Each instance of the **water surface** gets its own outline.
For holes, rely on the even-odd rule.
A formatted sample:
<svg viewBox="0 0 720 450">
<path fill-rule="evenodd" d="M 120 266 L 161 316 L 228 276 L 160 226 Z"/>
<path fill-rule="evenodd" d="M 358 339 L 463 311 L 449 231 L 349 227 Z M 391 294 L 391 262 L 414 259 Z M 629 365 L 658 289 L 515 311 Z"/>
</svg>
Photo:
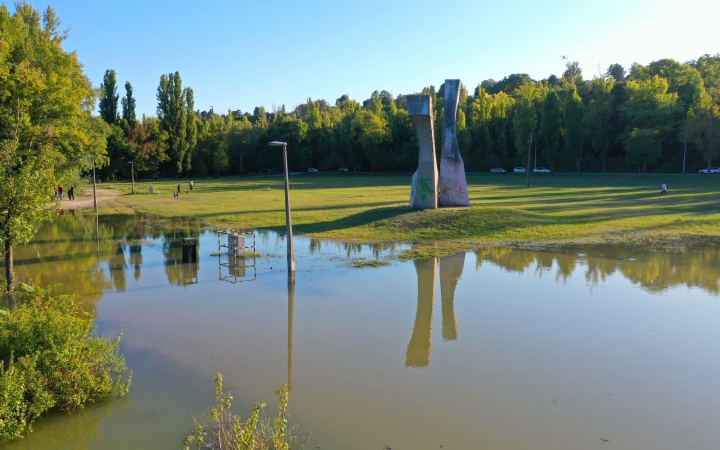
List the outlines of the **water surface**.
<svg viewBox="0 0 720 450">
<path fill-rule="evenodd" d="M 134 374 L 129 399 L 110 401 L 73 414 L 56 414 L 38 422 L 30 436 L 6 446 L 10 449 L 177 449 L 192 427 L 192 418 L 208 412 L 214 396 L 213 375 L 220 371 L 234 397 L 234 412 L 246 415 L 254 402 L 267 401 L 269 415 L 276 413 L 276 392 L 283 383 L 290 384 L 290 420 L 312 435 L 309 448 L 338 449 L 566 449 L 589 448 L 660 449 L 710 449 L 720 443 L 720 350 L 719 303 L 720 252 L 713 250 L 691 254 L 645 253 L 623 249 L 601 249 L 579 255 L 491 248 L 437 259 L 401 262 L 392 257 L 408 246 L 343 244 L 297 237 L 297 275 L 289 281 L 285 266 L 285 237 L 267 230 L 257 235 L 259 258 L 254 269 L 223 266 L 228 257 L 218 257 L 217 234 L 194 220 L 170 221 L 138 216 L 94 217 L 68 214 L 42 227 L 34 241 L 16 250 L 19 277 L 40 285 L 63 283 L 54 292 L 78 293 L 86 309 L 94 314 L 100 335 L 123 335 L 121 347 Z M 180 238 L 197 237 L 199 263 L 182 264 Z M 357 258 L 390 260 L 390 267 L 351 269 L 349 262 Z"/>
</svg>

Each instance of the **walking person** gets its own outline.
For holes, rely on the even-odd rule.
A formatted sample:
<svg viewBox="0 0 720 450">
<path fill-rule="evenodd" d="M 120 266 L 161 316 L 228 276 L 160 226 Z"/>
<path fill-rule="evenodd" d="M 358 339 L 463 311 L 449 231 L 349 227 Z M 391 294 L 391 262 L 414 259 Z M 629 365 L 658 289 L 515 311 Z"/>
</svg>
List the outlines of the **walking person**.
<svg viewBox="0 0 720 450">
<path fill-rule="evenodd" d="M 75 197 L 74 196 L 74 185 L 71 185 L 71 186 L 68 191 L 68 196 L 69 200 L 73 201 Z"/>
<path fill-rule="evenodd" d="M 58 191 L 60 200 L 61 202 L 64 198 L 64 188 L 60 185 L 58 187 Z"/>
<path fill-rule="evenodd" d="M 190 191 L 192 191 L 194 186 L 194 182 L 191 180 L 189 183 L 189 187 Z"/>
<path fill-rule="evenodd" d="M 662 185 L 661 183 L 661 191 L 660 195 L 664 195 L 667 196 L 667 190 L 666 181 L 663 181 Z"/>
<path fill-rule="evenodd" d="M 181 191 L 181 184 L 178 184 L 177 187 L 177 189 L 178 197 Z"/>
<path fill-rule="evenodd" d="M 54 187 L 54 202 L 58 202 L 59 200 L 59 194 L 58 187 Z"/>
</svg>

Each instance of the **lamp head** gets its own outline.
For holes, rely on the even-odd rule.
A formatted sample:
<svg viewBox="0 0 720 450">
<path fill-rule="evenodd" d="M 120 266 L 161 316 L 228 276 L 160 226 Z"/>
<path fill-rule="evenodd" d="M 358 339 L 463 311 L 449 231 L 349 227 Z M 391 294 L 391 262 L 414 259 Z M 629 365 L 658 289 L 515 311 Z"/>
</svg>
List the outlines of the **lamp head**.
<svg viewBox="0 0 720 450">
<path fill-rule="evenodd" d="M 278 141 L 272 141 L 268 143 L 270 144 L 268 145 L 273 146 L 285 146 L 288 145 L 284 142 Z"/>
</svg>

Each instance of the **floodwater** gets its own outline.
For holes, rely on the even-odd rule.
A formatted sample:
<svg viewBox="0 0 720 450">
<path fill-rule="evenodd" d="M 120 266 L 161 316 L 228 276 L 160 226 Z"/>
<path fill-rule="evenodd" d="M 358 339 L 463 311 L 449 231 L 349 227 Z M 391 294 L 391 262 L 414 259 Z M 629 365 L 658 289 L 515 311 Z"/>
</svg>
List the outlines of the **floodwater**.
<svg viewBox="0 0 720 450">
<path fill-rule="evenodd" d="M 77 293 L 98 324 L 99 334 L 113 337 L 123 332 L 121 348 L 134 375 L 129 397 L 92 406 L 72 414 L 57 413 L 37 422 L 31 435 L 4 448 L 12 449 L 178 449 L 197 419 L 210 410 L 214 397 L 213 375 L 220 371 L 234 398 L 233 411 L 244 416 L 255 402 L 267 401 L 267 415 L 276 414 L 277 391 L 284 382 L 290 384 L 289 420 L 311 435 L 308 449 L 654 449 L 713 449 L 720 444 L 720 250 L 687 254 L 641 253 L 620 249 L 600 249 L 584 255 L 488 248 L 444 258 L 402 262 L 392 257 L 409 246 L 343 244 L 296 237 L 298 275 L 287 280 L 284 237 L 273 232 L 258 232 L 256 267 L 242 269 L 217 256 L 217 232 L 202 228 L 198 221 L 166 221 L 140 216 L 95 217 L 69 214 L 43 226 L 33 242 L 16 250 L 17 270 L 23 279 L 42 285 L 61 283 L 54 291 Z M 197 237 L 199 263 L 182 264 L 181 237 Z M 348 263 L 359 258 L 390 260 L 387 267 L 355 269 Z"/>
</svg>

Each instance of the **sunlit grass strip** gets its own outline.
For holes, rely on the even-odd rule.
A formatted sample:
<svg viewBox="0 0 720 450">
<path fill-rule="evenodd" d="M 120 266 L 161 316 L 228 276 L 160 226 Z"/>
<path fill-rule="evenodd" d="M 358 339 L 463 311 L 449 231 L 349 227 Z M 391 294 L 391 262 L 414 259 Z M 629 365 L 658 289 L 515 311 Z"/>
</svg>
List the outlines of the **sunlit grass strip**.
<svg viewBox="0 0 720 450">
<path fill-rule="evenodd" d="M 414 211 L 402 208 L 408 203 L 410 175 L 307 174 L 291 177 L 291 197 L 294 230 L 298 233 L 328 239 L 364 242 L 393 240 L 422 242 L 441 241 L 463 242 L 467 245 L 524 245 L 528 243 L 611 242 L 638 234 L 662 235 L 682 240 L 689 234 L 720 235 L 720 176 L 623 175 L 531 176 L 531 189 L 524 188 L 524 178 L 511 175 L 468 174 L 469 193 L 473 207 L 470 211 Z M 285 223 L 282 177 L 195 180 L 195 190 L 185 193 L 185 180 L 180 198 L 174 199 L 171 194 L 179 182 L 171 180 L 151 183 L 162 194 L 137 196 L 125 195 L 107 203 L 104 212 L 144 211 L 167 217 L 194 216 L 212 224 L 237 228 L 266 228 L 283 231 Z M 668 180 L 669 196 L 660 197 L 659 187 L 663 180 Z M 114 184 L 109 186 L 129 193 L 130 184 Z"/>
</svg>

